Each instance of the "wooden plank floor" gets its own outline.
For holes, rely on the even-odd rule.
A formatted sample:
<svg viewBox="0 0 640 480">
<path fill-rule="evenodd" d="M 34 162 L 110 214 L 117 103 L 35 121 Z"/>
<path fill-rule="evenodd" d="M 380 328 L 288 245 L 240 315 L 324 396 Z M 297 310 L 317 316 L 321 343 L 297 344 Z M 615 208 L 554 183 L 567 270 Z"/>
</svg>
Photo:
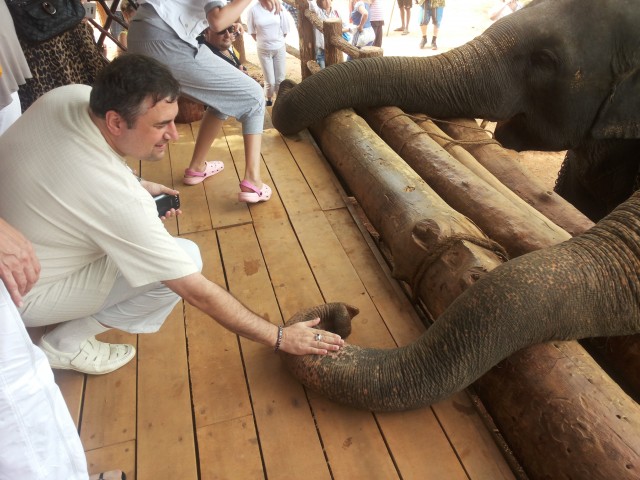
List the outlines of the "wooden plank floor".
<svg viewBox="0 0 640 480">
<path fill-rule="evenodd" d="M 75 372 L 56 371 L 56 378 L 79 429 L 91 472 L 122 467 L 130 480 L 255 479 L 506 479 L 515 478 L 466 392 L 460 393 L 434 406 L 404 413 L 375 414 L 338 405 L 307 391 L 288 374 L 270 348 L 238 338 L 190 305 L 180 302 L 158 333 L 137 336 L 111 330 L 102 339 L 136 344 L 139 353 L 129 365 L 108 375 L 88 377 Z M 204 258 L 204 274 L 233 293 L 250 308 L 278 325 L 302 308 L 330 301 L 343 301 L 356 305 L 362 313 L 355 319 L 351 342 L 369 346 L 392 347 L 409 343 L 425 329 L 417 314 L 381 265 L 366 236 L 352 216 L 339 182 L 307 133 L 286 140 L 273 129 L 267 115 L 263 143 L 263 179 L 275 190 L 270 202 L 250 206 L 236 202 L 240 174 L 244 171 L 240 126 L 231 119 L 224 124 L 224 138 L 217 139 L 209 157 L 225 161 L 226 170 L 196 187 L 182 186 L 182 171 L 188 165 L 198 124 L 180 126 L 181 139 L 171 145 L 166 159 L 155 164 L 130 164 L 147 179 L 174 185 L 181 191 L 183 215 L 166 223 L 169 231 L 197 242 Z"/>
</svg>

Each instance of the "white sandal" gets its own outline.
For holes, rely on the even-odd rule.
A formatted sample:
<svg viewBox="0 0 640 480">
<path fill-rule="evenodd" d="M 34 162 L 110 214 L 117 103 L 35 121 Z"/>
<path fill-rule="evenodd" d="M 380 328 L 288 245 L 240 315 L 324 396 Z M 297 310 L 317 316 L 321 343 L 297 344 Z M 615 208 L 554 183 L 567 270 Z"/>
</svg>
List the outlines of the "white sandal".
<svg viewBox="0 0 640 480">
<path fill-rule="evenodd" d="M 37 345 L 43 350 L 52 368 L 59 369 L 75 370 L 83 373 L 96 375 L 109 373 L 123 366 L 133 359 L 136 351 L 134 346 L 126 344 L 110 344 L 96 340 L 95 337 L 91 337 L 82 343 L 79 350 L 75 352 L 63 352 L 58 350 L 53 347 L 42 337 Z"/>
</svg>

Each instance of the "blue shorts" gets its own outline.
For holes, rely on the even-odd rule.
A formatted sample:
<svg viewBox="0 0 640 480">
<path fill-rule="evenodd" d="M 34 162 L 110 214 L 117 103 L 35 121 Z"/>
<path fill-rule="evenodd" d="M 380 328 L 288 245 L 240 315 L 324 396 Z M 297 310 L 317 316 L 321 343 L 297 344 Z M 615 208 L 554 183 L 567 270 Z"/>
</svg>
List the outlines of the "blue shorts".
<svg viewBox="0 0 640 480">
<path fill-rule="evenodd" d="M 421 8 L 420 25 L 428 25 L 429 21 L 433 18 L 433 25 L 439 28 L 441 23 L 444 7 L 437 7 L 434 9 L 430 8 L 431 3 L 430 0 L 425 0 Z M 433 14 L 435 9 L 435 15 Z"/>
</svg>

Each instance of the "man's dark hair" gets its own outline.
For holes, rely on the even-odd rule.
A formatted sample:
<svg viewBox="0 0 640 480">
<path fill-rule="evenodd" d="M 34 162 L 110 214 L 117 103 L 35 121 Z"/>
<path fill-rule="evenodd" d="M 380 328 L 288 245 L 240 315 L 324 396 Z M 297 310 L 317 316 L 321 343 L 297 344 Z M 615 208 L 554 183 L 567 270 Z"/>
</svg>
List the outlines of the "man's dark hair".
<svg viewBox="0 0 640 480">
<path fill-rule="evenodd" d="M 138 116 L 142 113 L 141 109 L 146 98 L 150 97 L 153 105 L 162 100 L 167 99 L 171 102 L 176 101 L 180 92 L 180 86 L 167 67 L 152 58 L 137 54 L 125 54 L 117 57 L 99 72 L 90 95 L 90 107 L 93 113 L 99 117 L 104 119 L 108 111 L 113 110 L 123 117 L 129 128 L 133 127 Z"/>
</svg>

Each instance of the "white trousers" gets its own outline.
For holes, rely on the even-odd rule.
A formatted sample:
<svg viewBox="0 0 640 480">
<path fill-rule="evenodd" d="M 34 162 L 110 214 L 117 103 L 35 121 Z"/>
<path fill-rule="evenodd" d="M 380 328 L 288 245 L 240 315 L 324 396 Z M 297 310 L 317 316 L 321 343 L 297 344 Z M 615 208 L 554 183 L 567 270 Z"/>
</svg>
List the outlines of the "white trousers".
<svg viewBox="0 0 640 480">
<path fill-rule="evenodd" d="M 4 285 L 0 281 L 0 480 L 88 480 L 88 475 L 85 455 L 76 429 L 63 398 L 54 380 L 51 369 L 43 353 L 32 344 L 22 321 Z"/>
<path fill-rule="evenodd" d="M 0 135 L 14 122 L 21 116 L 21 106 L 18 93 L 17 91 L 11 94 L 12 102 L 0 110 Z"/>
<path fill-rule="evenodd" d="M 158 331 L 180 298 L 177 294 L 160 282 L 133 288 L 122 275 L 118 275 L 112 289 L 104 303 L 97 311 L 86 317 L 75 319 L 60 323 L 46 334 L 48 342 L 55 346 L 60 344 L 62 339 L 57 337 L 68 337 L 71 331 L 88 333 L 83 337 L 76 339 L 77 346 L 97 332 L 91 330 L 96 321 L 105 326 L 125 331 L 131 333 L 152 333 Z M 175 238 L 178 247 L 183 249 L 192 259 L 199 269 L 203 268 L 198 246 L 192 241 L 181 238 Z M 47 318 L 33 318 L 23 315 L 24 324 L 31 327 L 48 325 Z M 69 346 L 63 351 L 74 351 Z"/>
<path fill-rule="evenodd" d="M 264 76 L 264 84 L 265 98 L 272 99 L 273 95 L 277 93 L 281 82 L 285 79 L 286 73 L 286 46 L 283 44 L 282 48 L 275 50 L 264 49 L 258 48 L 257 51 Z"/>
</svg>

